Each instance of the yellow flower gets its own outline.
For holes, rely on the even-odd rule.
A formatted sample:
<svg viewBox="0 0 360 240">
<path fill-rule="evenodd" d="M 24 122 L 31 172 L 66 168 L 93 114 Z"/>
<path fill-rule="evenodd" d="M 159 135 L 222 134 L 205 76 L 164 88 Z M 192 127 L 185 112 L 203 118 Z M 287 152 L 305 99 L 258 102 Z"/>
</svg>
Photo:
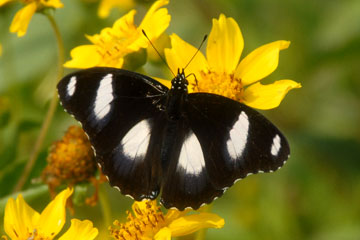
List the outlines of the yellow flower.
<svg viewBox="0 0 360 240">
<path fill-rule="evenodd" d="M 184 216 L 191 210 L 180 211 L 171 209 L 164 215 L 155 201 L 143 201 L 134 203 L 132 207 L 134 215 L 128 212 L 127 223 L 122 224 L 117 221 L 113 224 L 119 228 L 115 229 L 110 227 L 110 233 L 113 238 L 121 240 L 135 239 L 148 240 L 152 239 L 159 240 L 167 240 L 172 238 L 170 237 L 175 237 L 187 235 L 195 232 L 203 228 L 222 228 L 224 224 L 224 220 L 215 214 L 209 213 L 198 213 Z"/>
<path fill-rule="evenodd" d="M 168 4 L 168 0 L 157 0 L 151 7 L 138 27 L 134 23 L 134 16 L 137 12 L 133 9 L 127 14 L 116 21 L 112 28 L 106 28 L 102 30 L 100 34 L 96 34 L 92 36 L 86 36 L 93 45 L 82 45 L 75 48 L 71 51 L 72 60 L 65 63 L 64 66 L 68 68 L 88 68 L 96 66 L 103 66 L 121 68 L 124 63 L 124 57 L 130 53 L 136 52 L 143 48 L 147 48 L 149 43 L 142 33 L 142 28 L 146 32 L 151 41 L 153 41 L 163 33 L 168 27 L 170 20 L 170 16 L 166 8 L 160 8 L 163 6 Z"/>
<path fill-rule="evenodd" d="M 98 16 L 102 18 L 104 18 L 108 17 L 111 9 L 115 7 L 119 8 L 120 9 L 128 9 L 133 8 L 135 4 L 134 1 L 135 0 L 102 0 L 100 3 L 98 11 Z"/>
<path fill-rule="evenodd" d="M 55 199 L 48 204 L 41 214 L 32 209 L 24 200 L 21 194 L 16 199 L 10 198 L 7 203 L 5 208 L 4 225 L 5 233 L 13 240 L 23 240 L 27 239 L 40 240 L 46 239 L 49 240 L 54 238 L 60 231 L 65 223 L 66 211 L 65 206 L 67 200 L 74 190 L 68 188 L 57 195 Z M 92 240 L 97 236 L 98 232 L 97 228 L 93 228 L 92 222 L 87 220 L 81 221 L 74 218 L 71 222 L 71 226 L 63 236 L 58 239 L 63 240 L 70 240 L 74 239 L 81 240 Z"/>
<path fill-rule="evenodd" d="M 32 17 L 36 11 L 39 11 L 45 8 L 60 8 L 64 7 L 60 0 L 18 0 L 21 2 L 26 5 L 22 9 L 17 12 L 11 24 L 10 28 L 10 32 L 15 33 L 17 33 L 17 37 L 21 37 L 25 35 L 29 24 Z M 16 1 L 14 0 L 0 0 L 0 7 L 5 4 L 12 1 Z"/>
<path fill-rule="evenodd" d="M 244 44 L 243 38 L 239 27 L 233 18 L 227 18 L 222 13 L 218 19 L 213 19 L 213 26 L 209 36 L 206 52 L 207 59 L 200 51 L 189 65 L 186 72 L 195 74 L 198 82 L 197 86 L 194 78 L 189 77 L 189 92 L 207 92 L 222 95 L 243 103 L 251 107 L 261 109 L 270 109 L 278 106 L 289 90 L 296 88 L 301 88 L 300 84 L 291 80 L 282 80 L 276 81 L 272 84 L 262 85 L 259 81 L 273 72 L 278 66 L 279 51 L 288 48 L 290 42 L 281 40 L 264 45 L 256 49 L 239 62 Z M 177 72 L 177 68 L 185 66 L 196 51 L 196 48 L 187 43 L 181 39 L 175 33 L 171 37 L 172 49 L 165 49 L 166 60 L 173 72 Z"/>
</svg>

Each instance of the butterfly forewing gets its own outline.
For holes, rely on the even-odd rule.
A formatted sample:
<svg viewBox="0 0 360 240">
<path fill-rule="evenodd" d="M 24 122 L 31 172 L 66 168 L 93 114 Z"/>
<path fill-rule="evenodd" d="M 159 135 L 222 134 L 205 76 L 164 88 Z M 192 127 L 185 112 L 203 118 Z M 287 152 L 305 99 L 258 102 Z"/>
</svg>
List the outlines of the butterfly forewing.
<svg viewBox="0 0 360 240">
<path fill-rule="evenodd" d="M 159 154 L 161 146 L 155 143 L 157 137 L 154 126 L 155 122 L 161 121 L 161 111 L 158 107 L 163 104 L 164 98 L 168 89 L 149 77 L 124 70 L 109 68 L 94 68 L 77 72 L 66 76 L 58 85 L 58 90 L 61 102 L 64 108 L 78 120 L 80 121 L 96 152 L 97 161 L 101 164 L 104 174 L 108 176 L 111 184 L 120 188 L 121 192 L 129 195 L 138 200 L 145 198 L 155 198 L 159 192 L 161 180 L 161 171 Z"/>
</svg>

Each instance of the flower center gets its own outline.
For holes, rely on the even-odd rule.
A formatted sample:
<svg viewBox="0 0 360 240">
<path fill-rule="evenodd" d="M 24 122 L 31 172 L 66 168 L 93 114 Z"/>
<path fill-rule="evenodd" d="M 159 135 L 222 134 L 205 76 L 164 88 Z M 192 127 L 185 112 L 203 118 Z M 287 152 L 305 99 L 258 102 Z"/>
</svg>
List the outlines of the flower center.
<svg viewBox="0 0 360 240">
<path fill-rule="evenodd" d="M 139 203 L 140 204 L 144 203 L 146 206 L 144 209 L 137 206 L 134 207 L 135 216 L 128 212 L 127 221 L 126 223 L 121 223 L 116 220 L 113 224 L 117 227 L 116 229 L 111 227 L 109 228 L 111 236 L 116 239 L 120 240 L 135 239 L 153 239 L 154 235 L 165 225 L 165 219 L 163 214 L 160 209 L 160 207 L 156 205 L 156 202 L 152 201 L 148 201 Z"/>
<path fill-rule="evenodd" d="M 52 189 L 64 182 L 75 184 L 84 181 L 89 180 L 94 176 L 97 169 L 94 154 L 89 141 L 81 127 L 75 126 L 70 126 L 61 141 L 57 141 L 52 145 L 50 153 L 47 159 L 48 164 L 42 173 L 42 177 L 45 182 L 49 184 L 51 189 Z"/>
<path fill-rule="evenodd" d="M 196 84 L 192 84 L 193 92 L 205 92 L 212 93 L 224 96 L 232 99 L 241 102 L 243 94 L 243 86 L 240 79 L 236 79 L 233 74 L 219 73 L 208 70 L 207 72 L 201 70 L 200 75 L 201 79 L 198 83 L 198 87 Z"/>
</svg>

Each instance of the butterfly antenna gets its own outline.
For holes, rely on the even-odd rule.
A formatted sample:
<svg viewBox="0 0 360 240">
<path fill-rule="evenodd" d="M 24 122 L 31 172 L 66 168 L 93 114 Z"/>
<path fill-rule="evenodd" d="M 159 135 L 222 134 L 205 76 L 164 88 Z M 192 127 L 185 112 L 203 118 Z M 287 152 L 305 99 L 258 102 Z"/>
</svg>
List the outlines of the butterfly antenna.
<svg viewBox="0 0 360 240">
<path fill-rule="evenodd" d="M 149 38 L 143 29 L 142 30 L 143 35 L 147 38 L 147 39 L 153 48 L 162 60 L 173 75 L 175 78 L 176 76 L 169 66 L 165 60 L 161 55 L 154 45 Z"/>
<path fill-rule="evenodd" d="M 207 35 L 205 35 L 200 45 L 195 53 L 184 68 L 183 69 L 185 70 L 197 54 L 200 50 L 202 46 L 206 40 L 207 39 Z"/>
</svg>

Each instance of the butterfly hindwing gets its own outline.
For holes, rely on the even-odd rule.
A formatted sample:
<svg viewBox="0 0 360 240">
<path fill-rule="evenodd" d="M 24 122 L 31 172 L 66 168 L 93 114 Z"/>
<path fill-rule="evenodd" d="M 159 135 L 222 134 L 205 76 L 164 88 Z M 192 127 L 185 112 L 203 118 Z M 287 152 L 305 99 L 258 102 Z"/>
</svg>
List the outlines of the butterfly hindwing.
<svg viewBox="0 0 360 240">
<path fill-rule="evenodd" d="M 222 195 L 223 191 L 222 189 L 215 189 L 213 185 L 206 169 L 203 150 L 197 136 L 194 133 L 190 127 L 189 118 L 188 120 L 185 115 L 175 123 L 177 124 L 170 124 L 165 127 L 173 133 L 167 134 L 174 141 L 169 145 L 164 145 L 163 150 L 168 151 L 164 154 L 162 154 L 163 160 L 161 161 L 167 164 L 163 167 L 164 171 L 162 193 L 160 202 L 167 208 L 175 207 L 180 210 L 184 210 L 187 206 L 195 209 L 199 208 L 204 203 L 210 203 L 214 198 Z"/>
<path fill-rule="evenodd" d="M 231 186 L 237 179 L 241 179 L 253 173 L 274 171 L 281 167 L 289 157 L 290 150 L 287 141 L 280 131 L 261 114 L 245 105 L 230 99 L 217 95 L 205 93 L 195 93 L 188 96 L 188 103 L 186 106 L 186 113 L 189 119 L 191 128 L 199 139 L 204 153 L 206 169 L 213 185 L 218 189 L 225 189 Z"/>
<path fill-rule="evenodd" d="M 121 192 L 139 200 L 143 198 L 155 198 L 159 192 L 161 180 L 161 168 L 159 160 L 160 146 L 154 144 L 156 137 L 156 128 L 152 128 L 155 122 L 161 121 L 161 112 L 158 107 L 163 102 L 168 89 L 154 80 L 143 75 L 119 69 L 109 68 L 93 68 L 77 72 L 66 76 L 58 85 L 58 90 L 61 102 L 64 108 L 78 120 L 80 121 L 96 152 L 97 161 L 101 164 L 104 174 L 108 176 L 111 184 L 120 188 Z"/>
</svg>

